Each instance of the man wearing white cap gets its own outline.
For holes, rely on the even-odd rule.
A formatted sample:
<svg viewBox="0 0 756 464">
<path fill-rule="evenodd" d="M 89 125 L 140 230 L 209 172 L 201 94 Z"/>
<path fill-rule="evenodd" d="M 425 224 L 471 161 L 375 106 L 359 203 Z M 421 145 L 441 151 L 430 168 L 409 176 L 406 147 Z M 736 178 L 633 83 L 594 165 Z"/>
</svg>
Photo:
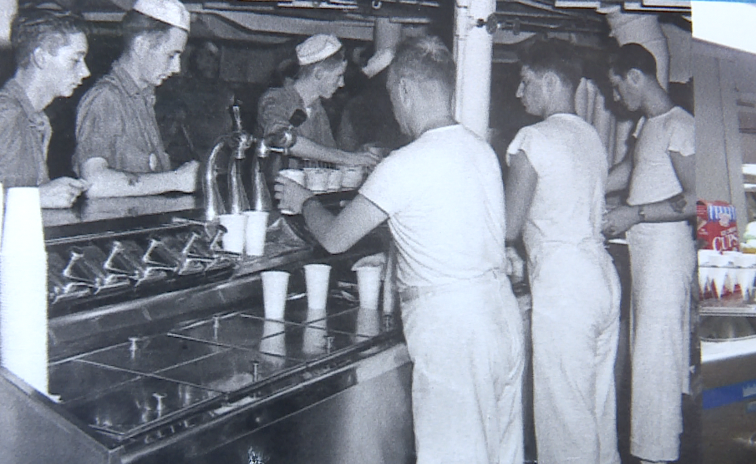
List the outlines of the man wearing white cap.
<svg viewBox="0 0 756 464">
<path fill-rule="evenodd" d="M 258 108 L 258 122 L 265 136 L 278 133 L 291 127 L 291 118 L 298 109 L 307 115 L 307 119 L 297 128 L 297 141 L 291 148 L 291 154 L 304 159 L 351 165 L 374 165 L 380 160 L 370 152 L 348 152 L 338 149 L 331 128 L 328 116 L 321 103 L 321 98 L 329 99 L 344 83 L 344 74 L 347 64 L 341 42 L 334 35 L 318 34 L 309 38 L 295 48 L 300 69 L 294 81 L 286 83 L 284 87 L 271 89 L 262 96 Z"/>
<path fill-rule="evenodd" d="M 135 7 L 124 16 L 122 26 L 125 48 L 120 58 L 113 64 L 111 72 L 98 81 L 96 85 L 85 94 L 78 107 L 76 130 L 77 143 L 74 164 L 81 176 L 91 182 L 88 197 L 110 197 L 148 195 L 172 191 L 191 192 L 195 190 L 198 161 L 189 162 L 171 172 L 169 156 L 165 151 L 154 113 L 155 88 L 171 75 L 180 71 L 180 57 L 187 41 L 190 24 L 190 14 L 179 0 L 137 0 Z"/>
</svg>

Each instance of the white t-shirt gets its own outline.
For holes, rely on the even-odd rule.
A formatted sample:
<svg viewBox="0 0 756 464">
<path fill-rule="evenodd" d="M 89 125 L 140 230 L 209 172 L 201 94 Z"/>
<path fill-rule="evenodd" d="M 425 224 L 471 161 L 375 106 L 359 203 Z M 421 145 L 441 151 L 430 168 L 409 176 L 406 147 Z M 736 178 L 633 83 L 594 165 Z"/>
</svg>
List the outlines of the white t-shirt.
<svg viewBox="0 0 756 464">
<path fill-rule="evenodd" d="M 631 205 L 647 204 L 667 199 L 682 192 L 682 188 L 676 175 L 670 156 L 670 152 L 676 152 L 684 156 L 689 156 L 695 153 L 695 118 L 680 107 L 675 107 L 665 113 L 645 120 L 636 131 L 637 139 L 634 156 L 634 164 L 627 203 Z"/>
<path fill-rule="evenodd" d="M 602 243 L 601 226 L 603 217 L 605 188 L 608 169 L 606 151 L 596 130 L 578 116 L 570 114 L 555 114 L 536 124 L 522 128 L 508 147 L 507 161 L 522 150 L 539 177 L 523 231 L 523 238 L 528 251 L 528 255 L 532 258 L 549 247 L 561 247 L 567 244 L 572 245 Z"/>
<path fill-rule="evenodd" d="M 359 192 L 389 215 L 388 223 L 398 249 L 397 276 L 399 287 L 444 285 L 479 276 L 494 268 L 503 268 L 505 243 L 504 194 L 499 162 L 493 150 L 485 141 L 460 125 L 452 125 L 428 131 L 412 143 L 395 151 L 378 165 Z"/>
</svg>

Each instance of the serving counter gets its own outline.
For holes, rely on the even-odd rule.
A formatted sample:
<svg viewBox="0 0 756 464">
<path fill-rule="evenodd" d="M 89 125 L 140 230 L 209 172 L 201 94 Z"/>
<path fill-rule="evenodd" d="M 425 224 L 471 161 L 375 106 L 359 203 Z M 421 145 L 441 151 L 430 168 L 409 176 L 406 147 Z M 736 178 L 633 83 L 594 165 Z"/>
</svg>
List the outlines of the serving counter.
<svg viewBox="0 0 756 464">
<path fill-rule="evenodd" d="M 704 299 L 700 303 L 701 377 L 703 385 L 702 402 L 702 464 L 735 464 L 756 462 L 756 300 L 743 301 L 740 294 L 731 294 L 721 299 Z"/>
<path fill-rule="evenodd" d="M 8 370 L 0 370 L 0 395 L 5 413 L 0 415 L 2 462 L 153 463 L 215 463 L 412 462 L 413 448 L 410 399 L 410 363 L 401 334 L 400 320 L 391 311 L 360 309 L 352 265 L 360 258 L 386 249 L 386 231 L 379 228 L 345 254 L 330 255 L 316 245 L 298 220 L 271 214 L 264 257 L 244 257 L 222 251 L 217 244 L 224 231 L 212 223 L 204 223 L 195 196 L 179 195 L 128 199 L 85 201 L 69 211 L 45 212 L 48 275 L 49 395 L 38 392 Z M 332 265 L 326 318 L 315 320 L 308 319 L 303 264 L 323 263 Z M 264 318 L 260 273 L 271 268 L 291 272 L 284 321 Z M 349 198 L 339 194 L 323 199 L 334 208 Z"/>
</svg>

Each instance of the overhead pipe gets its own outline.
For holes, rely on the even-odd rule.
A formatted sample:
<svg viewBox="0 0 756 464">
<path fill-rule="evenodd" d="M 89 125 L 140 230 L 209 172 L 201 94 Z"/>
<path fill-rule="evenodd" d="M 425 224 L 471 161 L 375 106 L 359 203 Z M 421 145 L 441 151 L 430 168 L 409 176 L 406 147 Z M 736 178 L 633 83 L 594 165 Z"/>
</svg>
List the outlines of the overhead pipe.
<svg viewBox="0 0 756 464">
<path fill-rule="evenodd" d="M 457 77 L 455 97 L 455 116 L 457 121 L 483 138 L 488 138 L 490 106 L 491 69 L 493 46 L 493 35 L 486 26 L 489 18 L 496 11 L 496 0 L 457 0 L 455 8 L 454 55 L 457 68 Z"/>
</svg>

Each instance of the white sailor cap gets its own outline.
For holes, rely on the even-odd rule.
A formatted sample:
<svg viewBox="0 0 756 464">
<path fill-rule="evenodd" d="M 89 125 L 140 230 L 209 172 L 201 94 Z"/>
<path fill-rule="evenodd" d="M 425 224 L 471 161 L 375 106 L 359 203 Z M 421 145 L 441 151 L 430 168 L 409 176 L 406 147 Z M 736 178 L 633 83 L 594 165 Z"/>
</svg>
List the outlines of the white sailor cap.
<svg viewBox="0 0 756 464">
<path fill-rule="evenodd" d="M 189 32 L 191 19 L 190 14 L 184 5 L 178 0 L 137 0 L 133 9 L 143 14 L 152 18 Z"/>
<path fill-rule="evenodd" d="M 333 55 L 341 49 L 342 45 L 338 38 L 333 35 L 327 34 L 317 34 L 309 38 L 302 43 L 296 46 L 296 53 L 300 65 L 307 65 L 321 61 Z"/>
<path fill-rule="evenodd" d="M 365 67 L 361 68 L 362 73 L 366 75 L 370 79 L 385 69 L 393 60 L 395 53 L 392 49 L 387 49 L 378 50 L 368 61 Z"/>
</svg>

